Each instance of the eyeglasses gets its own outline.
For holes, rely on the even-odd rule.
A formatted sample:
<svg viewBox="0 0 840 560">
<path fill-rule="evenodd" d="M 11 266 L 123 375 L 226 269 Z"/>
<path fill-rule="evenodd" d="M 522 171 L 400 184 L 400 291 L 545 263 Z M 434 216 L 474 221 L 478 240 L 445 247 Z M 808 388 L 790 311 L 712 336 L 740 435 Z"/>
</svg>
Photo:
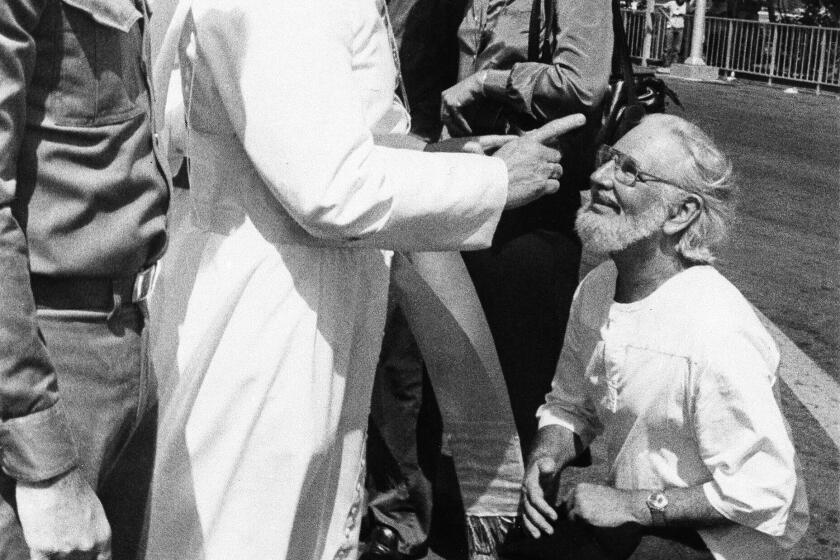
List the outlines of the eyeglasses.
<svg viewBox="0 0 840 560">
<path fill-rule="evenodd" d="M 614 169 L 613 171 L 615 180 L 628 187 L 633 187 L 637 181 L 647 182 L 648 181 L 655 181 L 671 185 L 681 189 L 683 188 L 671 181 L 666 180 L 641 170 L 638 162 L 632 157 L 608 145 L 601 145 L 598 149 L 596 155 L 596 168 L 600 168 L 610 161 L 614 161 Z"/>
</svg>

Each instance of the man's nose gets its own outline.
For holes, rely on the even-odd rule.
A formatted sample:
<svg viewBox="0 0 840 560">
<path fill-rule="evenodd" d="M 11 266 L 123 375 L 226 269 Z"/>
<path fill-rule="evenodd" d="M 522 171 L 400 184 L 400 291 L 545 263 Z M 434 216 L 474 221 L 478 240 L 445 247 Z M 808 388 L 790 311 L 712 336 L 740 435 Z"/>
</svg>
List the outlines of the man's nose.
<svg viewBox="0 0 840 560">
<path fill-rule="evenodd" d="M 613 168 L 614 162 L 610 160 L 606 162 L 595 170 L 590 176 L 590 183 L 596 185 L 600 188 L 607 189 L 613 189 L 614 172 Z"/>
</svg>

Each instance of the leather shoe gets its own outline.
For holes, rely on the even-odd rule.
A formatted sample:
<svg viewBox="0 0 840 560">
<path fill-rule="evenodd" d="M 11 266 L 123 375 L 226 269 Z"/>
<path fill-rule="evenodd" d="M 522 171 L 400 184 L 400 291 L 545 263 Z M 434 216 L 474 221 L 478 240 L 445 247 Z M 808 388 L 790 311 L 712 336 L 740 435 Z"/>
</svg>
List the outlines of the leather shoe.
<svg viewBox="0 0 840 560">
<path fill-rule="evenodd" d="M 390 527 L 383 525 L 376 525 L 371 531 L 368 542 L 367 550 L 360 556 L 359 560 L 404 560 L 410 557 L 401 553 L 398 548 L 400 538 L 397 532 Z"/>
</svg>

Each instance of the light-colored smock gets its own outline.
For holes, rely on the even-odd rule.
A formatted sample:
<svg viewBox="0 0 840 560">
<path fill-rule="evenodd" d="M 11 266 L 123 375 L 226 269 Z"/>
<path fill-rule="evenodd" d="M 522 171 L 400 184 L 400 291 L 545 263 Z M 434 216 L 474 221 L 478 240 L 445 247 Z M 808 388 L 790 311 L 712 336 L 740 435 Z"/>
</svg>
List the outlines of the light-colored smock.
<svg viewBox="0 0 840 560">
<path fill-rule="evenodd" d="M 195 0 L 180 38 L 180 58 L 188 120 L 191 191 L 185 217 L 176 223 L 154 304 L 154 365 L 160 380 L 161 417 L 146 559 L 326 559 L 355 557 L 362 486 L 364 445 L 372 382 L 383 329 L 390 253 L 379 249 L 432 250 L 488 246 L 507 195 L 507 171 L 500 159 L 464 154 L 430 154 L 374 147 L 371 132 L 407 131 L 404 113 L 393 98 L 396 74 L 386 31 L 373 0 L 349 0 L 339 3 L 310 0 Z"/>
<path fill-rule="evenodd" d="M 679 273 L 642 300 L 627 304 L 613 302 L 617 272 L 611 260 L 594 269 L 582 282 L 575 297 L 564 344 L 551 391 L 539 411 L 540 427 L 557 423 L 577 433 L 586 445 L 601 432 L 606 439 L 609 483 L 620 489 L 660 489 L 701 485 L 711 505 L 734 524 L 697 530 L 717 560 L 771 560 L 789 557 L 789 548 L 803 536 L 809 522 L 805 491 L 788 428 L 774 395 L 779 354 L 775 344 L 739 291 L 711 266 L 696 266 Z"/>
</svg>

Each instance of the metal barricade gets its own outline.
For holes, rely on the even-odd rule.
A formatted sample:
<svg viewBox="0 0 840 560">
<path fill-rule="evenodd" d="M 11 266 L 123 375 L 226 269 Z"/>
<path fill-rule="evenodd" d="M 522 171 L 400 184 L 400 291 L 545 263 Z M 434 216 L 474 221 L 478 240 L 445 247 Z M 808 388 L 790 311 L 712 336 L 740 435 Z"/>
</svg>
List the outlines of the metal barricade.
<svg viewBox="0 0 840 560">
<path fill-rule="evenodd" d="M 818 93 L 822 86 L 840 87 L 840 28 L 831 28 L 714 17 L 706 17 L 704 56 L 705 62 L 724 71 L 766 77 L 769 84 L 776 80 L 815 85 Z M 646 29 L 644 11 L 622 10 L 631 56 L 641 59 L 643 66 L 650 61 L 661 61 L 664 55 L 665 16 L 656 10 L 652 15 L 650 27 Z M 686 34 L 682 52 L 689 52 L 693 16 L 688 16 L 685 22 Z M 650 34 L 649 45 L 646 49 L 645 32 Z"/>
</svg>

